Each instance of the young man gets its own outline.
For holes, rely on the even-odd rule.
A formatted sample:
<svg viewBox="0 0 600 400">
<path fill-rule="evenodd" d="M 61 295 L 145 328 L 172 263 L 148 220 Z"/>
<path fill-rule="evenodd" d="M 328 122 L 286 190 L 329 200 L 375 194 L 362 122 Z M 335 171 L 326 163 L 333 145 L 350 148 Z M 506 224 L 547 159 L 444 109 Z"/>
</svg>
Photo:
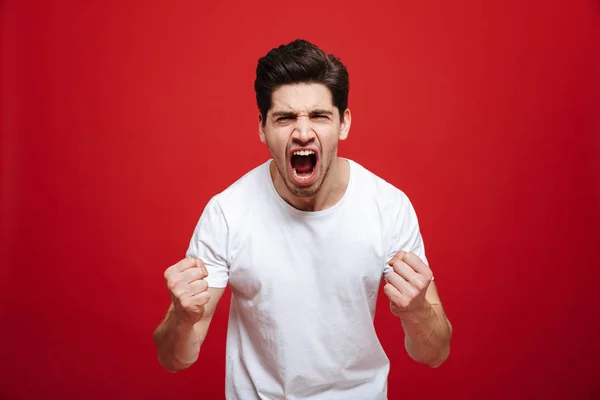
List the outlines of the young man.
<svg viewBox="0 0 600 400">
<path fill-rule="evenodd" d="M 255 88 L 259 114 L 259 135 L 273 157 L 209 200 L 197 224 L 185 259 L 166 269 L 165 276 L 172 300 L 171 308 L 154 333 L 160 363 L 170 372 L 187 368 L 197 360 L 215 309 L 228 283 L 232 294 L 227 340 L 226 399 L 386 399 L 389 362 L 376 336 L 373 320 L 379 287 L 385 278 L 384 294 L 390 299 L 391 312 L 399 318 L 397 332 L 405 331 L 405 347 L 412 359 L 436 368 L 449 356 L 451 326 L 442 307 L 425 254 L 415 211 L 404 193 L 352 161 L 337 156 L 338 141 L 346 139 L 352 122 L 348 106 L 349 75 L 340 60 L 306 41 L 298 40 L 272 50 L 258 62 Z"/>
</svg>

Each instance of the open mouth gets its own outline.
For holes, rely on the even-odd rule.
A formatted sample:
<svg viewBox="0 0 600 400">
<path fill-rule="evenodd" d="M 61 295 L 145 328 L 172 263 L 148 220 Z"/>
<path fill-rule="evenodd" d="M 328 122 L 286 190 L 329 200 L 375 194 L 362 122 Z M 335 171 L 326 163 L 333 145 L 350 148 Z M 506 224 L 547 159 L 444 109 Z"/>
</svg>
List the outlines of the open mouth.
<svg viewBox="0 0 600 400">
<path fill-rule="evenodd" d="M 317 165 L 318 161 L 317 154 L 312 150 L 299 150 L 293 152 L 290 160 L 293 176 L 298 183 L 303 184 L 311 183 L 312 179 L 316 176 Z"/>
</svg>

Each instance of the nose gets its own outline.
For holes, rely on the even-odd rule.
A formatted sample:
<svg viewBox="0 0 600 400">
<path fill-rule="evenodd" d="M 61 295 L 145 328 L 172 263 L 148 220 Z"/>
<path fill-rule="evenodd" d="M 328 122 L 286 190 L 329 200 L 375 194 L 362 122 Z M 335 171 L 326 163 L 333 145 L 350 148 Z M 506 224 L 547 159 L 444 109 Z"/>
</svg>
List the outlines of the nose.
<svg viewBox="0 0 600 400">
<path fill-rule="evenodd" d="M 293 139 L 301 143 L 307 143 L 313 140 L 316 135 L 313 129 L 309 118 L 305 116 L 298 116 L 296 122 L 294 130 L 292 134 Z"/>
</svg>

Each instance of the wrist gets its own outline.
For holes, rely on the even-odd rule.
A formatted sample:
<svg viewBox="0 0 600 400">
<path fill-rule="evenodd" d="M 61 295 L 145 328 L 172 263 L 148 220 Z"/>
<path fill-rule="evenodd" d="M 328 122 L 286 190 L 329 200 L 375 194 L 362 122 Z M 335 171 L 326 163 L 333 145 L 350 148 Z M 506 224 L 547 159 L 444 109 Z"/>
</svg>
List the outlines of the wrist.
<svg viewBox="0 0 600 400">
<path fill-rule="evenodd" d="M 180 311 L 174 306 L 170 312 L 173 323 L 176 329 L 180 331 L 187 331 L 191 329 L 195 324 L 195 322 L 190 320 L 186 313 Z"/>
<path fill-rule="evenodd" d="M 412 309 L 403 311 L 399 313 L 399 318 L 403 321 L 420 322 L 428 319 L 434 312 L 433 308 L 429 302 L 425 300 L 421 305 Z"/>
</svg>

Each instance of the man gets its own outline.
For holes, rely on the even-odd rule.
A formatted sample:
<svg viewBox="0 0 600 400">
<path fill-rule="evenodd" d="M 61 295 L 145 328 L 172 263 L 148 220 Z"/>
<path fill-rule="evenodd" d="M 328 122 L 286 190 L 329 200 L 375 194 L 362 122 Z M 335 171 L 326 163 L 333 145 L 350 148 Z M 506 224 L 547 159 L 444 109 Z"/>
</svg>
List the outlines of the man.
<svg viewBox="0 0 600 400">
<path fill-rule="evenodd" d="M 337 156 L 338 141 L 346 139 L 352 122 L 348 102 L 348 72 L 338 58 L 301 39 L 272 50 L 258 62 L 255 88 L 259 114 L 259 134 L 273 158 L 248 173 L 208 202 L 194 231 L 186 258 L 165 270 L 165 277 L 173 302 L 154 335 L 160 363 L 170 372 L 187 368 L 197 360 L 216 307 L 228 284 L 232 292 L 227 341 L 226 395 L 227 399 L 386 399 L 389 362 L 377 338 L 373 322 L 378 293 L 383 278 L 392 313 L 399 318 L 397 332 L 405 331 L 405 349 L 414 360 L 437 368 L 448 356 L 451 327 L 442 307 L 425 254 L 415 211 L 405 194 L 355 162 Z"/>
</svg>

